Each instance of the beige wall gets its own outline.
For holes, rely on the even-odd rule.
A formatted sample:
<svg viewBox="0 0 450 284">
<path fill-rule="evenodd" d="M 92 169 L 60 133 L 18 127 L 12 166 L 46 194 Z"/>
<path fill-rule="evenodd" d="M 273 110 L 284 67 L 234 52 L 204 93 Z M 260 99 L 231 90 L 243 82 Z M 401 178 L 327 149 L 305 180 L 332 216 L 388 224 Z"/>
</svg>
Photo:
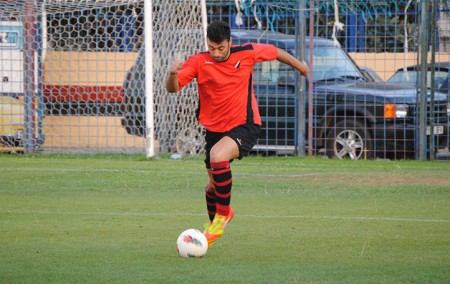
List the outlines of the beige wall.
<svg viewBox="0 0 450 284">
<path fill-rule="evenodd" d="M 366 66 L 376 71 L 379 76 L 384 80 L 389 79 L 395 72 L 397 70 L 406 66 L 413 65 L 418 63 L 417 53 L 406 53 L 408 54 L 400 53 L 350 53 L 350 55 L 355 61 L 359 66 Z M 437 53 L 435 59 L 436 62 L 450 61 L 450 53 Z M 431 55 L 427 56 L 430 60 Z"/>
<path fill-rule="evenodd" d="M 43 131 L 46 137 L 44 147 L 49 148 L 56 148 L 63 147 L 70 148 L 75 147 L 94 148 L 98 147 L 115 148 L 145 148 L 145 138 L 127 134 L 125 129 L 121 125 L 121 117 L 105 116 L 46 116 L 43 123 L 44 127 Z"/>
<path fill-rule="evenodd" d="M 127 72 L 131 67 L 136 59 L 137 53 L 125 52 L 75 52 L 47 51 L 44 63 L 44 83 L 55 85 L 73 85 L 96 86 L 121 86 Z"/>
<path fill-rule="evenodd" d="M 137 53 L 133 52 L 73 52 L 47 51 L 45 60 L 44 83 L 55 85 L 75 85 L 98 86 L 121 86 L 127 72 L 136 60 Z M 350 55 L 359 66 L 366 66 L 376 71 L 382 79 L 387 80 L 396 70 L 405 66 L 412 65 L 417 63 L 417 53 L 350 53 Z M 450 61 L 450 53 L 436 53 L 436 62 L 443 61 Z"/>
<path fill-rule="evenodd" d="M 44 63 L 44 83 L 55 85 L 111 86 L 122 86 L 126 74 L 135 61 L 137 53 L 80 52 L 62 52 L 48 51 Z M 57 148 L 61 147 L 70 148 L 95 148 L 100 147 L 124 149 L 129 148 L 145 148 L 145 138 L 129 135 L 121 125 L 121 117 L 105 116 L 46 116 L 44 120 L 45 148 Z"/>
</svg>

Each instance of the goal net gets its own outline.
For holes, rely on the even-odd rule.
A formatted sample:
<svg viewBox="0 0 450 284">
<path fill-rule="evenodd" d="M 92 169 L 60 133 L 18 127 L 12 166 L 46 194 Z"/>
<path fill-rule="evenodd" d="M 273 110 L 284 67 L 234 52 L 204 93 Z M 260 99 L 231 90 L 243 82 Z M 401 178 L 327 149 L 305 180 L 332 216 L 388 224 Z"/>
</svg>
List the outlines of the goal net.
<svg viewBox="0 0 450 284">
<path fill-rule="evenodd" d="M 154 145 L 157 153 L 199 154 L 203 151 L 202 129 L 196 120 L 197 97 L 196 84 L 192 84 L 180 93 L 170 94 L 165 91 L 165 81 L 170 63 L 176 59 L 185 60 L 190 55 L 205 49 L 201 0 L 174 0 L 152 1 L 150 5 L 143 0 L 35 0 L 0 1 L 0 28 L 1 122 L 1 151 L 93 153 L 103 152 L 144 153 L 147 145 Z M 146 117 L 146 98 L 153 100 L 153 125 L 148 125 Z M 151 37 L 152 49 L 145 48 L 145 36 Z M 144 80 L 151 69 L 153 77 L 150 84 Z M 148 55 L 153 59 L 150 66 L 145 66 L 145 59 Z M 146 35 L 146 25 L 152 26 L 151 35 Z M 154 137 L 147 136 L 148 129 L 154 129 Z M 151 6 L 151 13 L 144 13 Z"/>
</svg>

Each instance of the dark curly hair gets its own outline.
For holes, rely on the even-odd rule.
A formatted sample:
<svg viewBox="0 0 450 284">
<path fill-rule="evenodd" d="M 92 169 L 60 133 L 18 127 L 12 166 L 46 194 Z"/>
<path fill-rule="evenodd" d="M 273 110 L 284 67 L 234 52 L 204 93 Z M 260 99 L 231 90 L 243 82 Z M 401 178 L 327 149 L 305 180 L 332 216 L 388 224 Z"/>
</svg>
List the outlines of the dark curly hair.
<svg viewBox="0 0 450 284">
<path fill-rule="evenodd" d="M 230 41 L 231 34 L 230 27 L 226 22 L 220 21 L 216 21 L 211 23 L 210 23 L 207 28 L 207 38 L 211 41 L 216 43 L 220 43 L 225 40 Z"/>
</svg>

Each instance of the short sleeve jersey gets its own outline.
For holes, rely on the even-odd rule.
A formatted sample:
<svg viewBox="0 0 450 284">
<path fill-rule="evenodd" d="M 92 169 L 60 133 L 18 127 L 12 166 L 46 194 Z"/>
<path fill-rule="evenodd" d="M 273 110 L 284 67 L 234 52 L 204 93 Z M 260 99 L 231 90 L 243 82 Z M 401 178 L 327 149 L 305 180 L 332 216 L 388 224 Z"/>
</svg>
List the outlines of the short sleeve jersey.
<svg viewBox="0 0 450 284">
<path fill-rule="evenodd" d="M 190 57 L 184 64 L 178 75 L 179 86 L 180 90 L 195 78 L 197 78 L 199 97 L 199 107 L 198 120 L 207 130 L 215 132 L 225 132 L 230 130 L 239 125 L 247 123 L 261 125 L 261 120 L 256 99 L 253 88 L 253 66 L 258 62 L 268 61 L 277 59 L 278 55 L 278 50 L 274 45 L 249 43 L 241 46 L 232 46 L 229 58 L 225 61 L 219 63 L 214 61 L 208 52 L 204 52 L 198 53 Z"/>
</svg>

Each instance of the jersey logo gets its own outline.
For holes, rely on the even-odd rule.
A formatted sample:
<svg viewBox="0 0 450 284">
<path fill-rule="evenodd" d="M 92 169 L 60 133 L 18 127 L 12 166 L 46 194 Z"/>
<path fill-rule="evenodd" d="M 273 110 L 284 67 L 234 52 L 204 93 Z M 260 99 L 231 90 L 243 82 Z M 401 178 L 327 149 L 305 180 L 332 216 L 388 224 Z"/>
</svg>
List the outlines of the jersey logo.
<svg viewBox="0 0 450 284">
<path fill-rule="evenodd" d="M 240 60 L 236 63 L 235 67 L 237 70 L 240 66 L 240 62 L 241 64 Z"/>
<path fill-rule="evenodd" d="M 207 61 L 206 59 L 205 64 L 213 65 L 214 63 L 215 62 Z"/>
</svg>

